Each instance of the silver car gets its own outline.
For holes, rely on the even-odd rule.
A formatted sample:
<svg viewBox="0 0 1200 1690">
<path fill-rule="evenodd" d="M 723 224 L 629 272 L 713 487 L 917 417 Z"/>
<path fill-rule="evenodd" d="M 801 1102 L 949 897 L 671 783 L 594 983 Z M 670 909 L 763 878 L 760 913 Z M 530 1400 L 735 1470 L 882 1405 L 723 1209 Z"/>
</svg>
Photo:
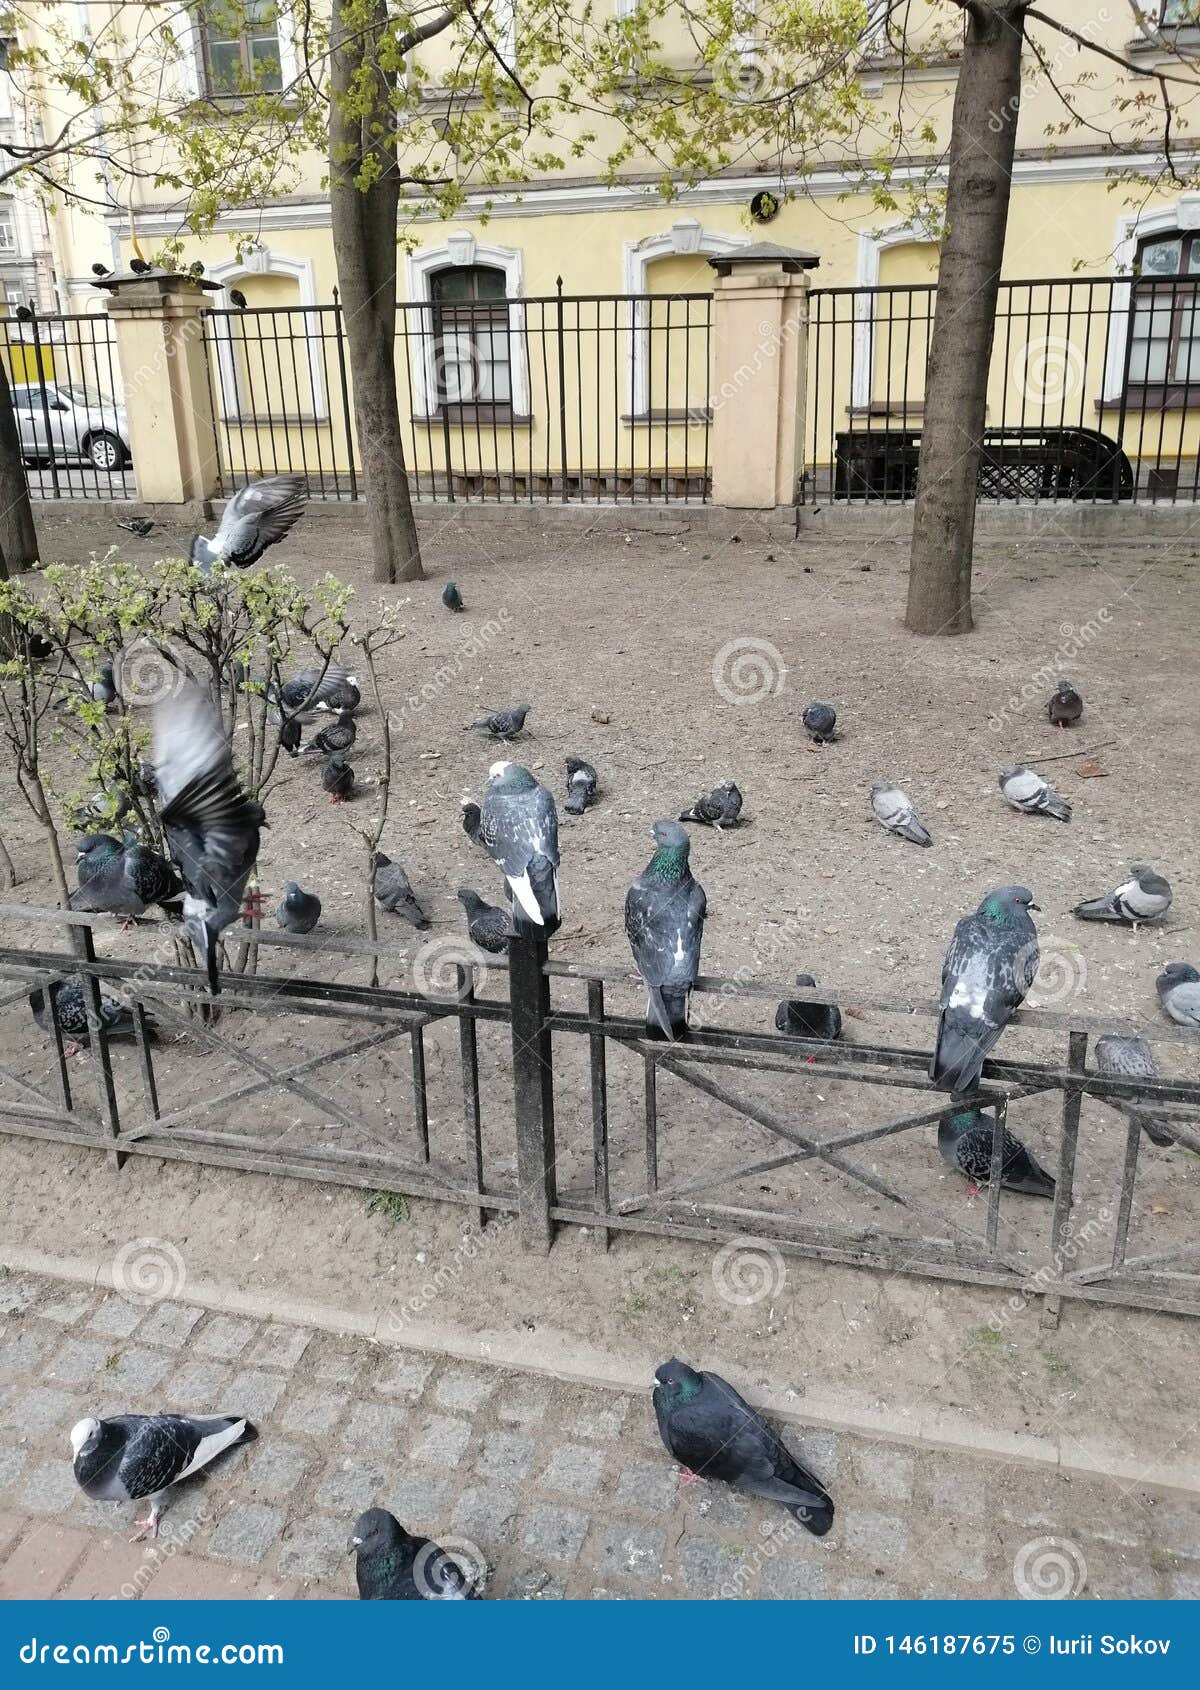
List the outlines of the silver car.
<svg viewBox="0 0 1200 1690">
<path fill-rule="evenodd" d="M 11 390 L 13 406 L 17 420 L 22 454 L 27 463 L 46 459 L 61 462 L 84 461 L 100 472 L 120 473 L 130 459 L 126 414 L 122 407 L 105 402 L 76 385 L 48 382 L 44 384 L 14 384 Z"/>
</svg>

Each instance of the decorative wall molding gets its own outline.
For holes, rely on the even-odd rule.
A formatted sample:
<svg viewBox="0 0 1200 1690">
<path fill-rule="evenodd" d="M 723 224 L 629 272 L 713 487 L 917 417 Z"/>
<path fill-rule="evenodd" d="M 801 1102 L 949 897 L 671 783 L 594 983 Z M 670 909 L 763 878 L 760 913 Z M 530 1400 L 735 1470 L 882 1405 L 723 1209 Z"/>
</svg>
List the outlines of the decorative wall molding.
<svg viewBox="0 0 1200 1690">
<path fill-rule="evenodd" d="M 668 230 L 623 245 L 623 290 L 631 299 L 627 340 L 627 405 L 631 416 L 644 416 L 649 410 L 649 342 L 647 309 L 645 301 L 634 296 L 648 294 L 648 268 L 658 260 L 675 256 L 726 254 L 751 244 L 749 236 L 706 230 L 697 219 L 687 216 L 676 219 Z"/>
<path fill-rule="evenodd" d="M 443 244 L 407 253 L 404 264 L 407 300 L 412 304 L 432 306 L 432 276 L 445 268 L 478 265 L 501 269 L 505 275 L 505 291 L 509 304 L 509 328 L 508 343 L 513 414 L 528 417 L 530 402 L 526 351 L 524 295 L 524 263 L 522 250 L 480 241 L 471 231 L 463 229 L 450 232 Z M 431 416 L 435 410 L 437 390 L 436 352 L 432 309 L 417 312 L 419 347 L 411 362 L 416 416 Z"/>
<path fill-rule="evenodd" d="M 937 237 L 926 223 L 917 218 L 880 229 L 859 230 L 856 273 L 856 287 L 869 290 L 878 287 L 882 252 L 896 246 L 914 244 L 937 244 Z M 876 305 L 875 297 L 863 294 L 856 298 L 852 384 L 852 405 L 856 408 L 868 406 L 872 398 Z"/>
<path fill-rule="evenodd" d="M 243 248 L 243 256 L 207 265 L 205 278 L 220 284 L 222 291 L 212 299 L 217 309 L 230 310 L 228 288 L 244 277 L 275 275 L 288 277 L 296 281 L 300 307 L 314 307 L 318 304 L 313 260 L 273 252 L 264 242 L 256 241 Z M 232 351 L 235 316 L 214 318 L 222 414 L 229 420 L 251 414 L 244 407 L 250 396 L 242 394 L 237 362 Z M 306 310 L 303 355 L 307 363 L 313 420 L 328 421 L 328 409 L 322 358 L 322 333 L 319 318 Z"/>
</svg>

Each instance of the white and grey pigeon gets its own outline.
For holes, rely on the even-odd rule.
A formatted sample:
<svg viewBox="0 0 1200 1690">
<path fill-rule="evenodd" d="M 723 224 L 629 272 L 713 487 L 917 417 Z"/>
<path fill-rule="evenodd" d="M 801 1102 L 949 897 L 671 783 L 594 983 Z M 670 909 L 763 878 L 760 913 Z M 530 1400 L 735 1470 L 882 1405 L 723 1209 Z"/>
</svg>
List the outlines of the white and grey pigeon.
<svg viewBox="0 0 1200 1690">
<path fill-rule="evenodd" d="M 307 668 L 279 687 L 277 697 L 272 691 L 272 702 L 285 718 L 308 724 L 328 713 L 352 713 L 359 705 L 361 697 L 355 676 L 341 666 L 331 662 L 323 668 Z"/>
<path fill-rule="evenodd" d="M 302 476 L 288 474 L 262 479 L 238 490 L 226 505 L 218 530 L 212 539 L 196 535 L 191 544 L 190 559 L 207 574 L 218 560 L 244 569 L 257 562 L 268 548 L 286 536 L 303 513 L 307 499 L 307 484 Z"/>
<path fill-rule="evenodd" d="M 1155 982 L 1162 1010 L 1175 1022 L 1186 1027 L 1200 1027 L 1200 971 L 1187 963 L 1174 962 L 1167 964 Z"/>
<path fill-rule="evenodd" d="M 228 1416 L 207 1417 L 163 1414 L 155 1415 L 121 1415 L 106 1419 L 88 1417 L 79 1421 L 70 1432 L 75 1479 L 91 1500 L 118 1502 L 150 1500 L 148 1519 L 138 1522 L 141 1536 L 157 1537 L 163 1495 L 170 1486 L 202 1470 L 226 1449 L 258 1439 L 257 1429 L 247 1418 Z"/>
<path fill-rule="evenodd" d="M 155 777 L 162 807 L 161 820 L 167 847 L 184 880 L 183 917 L 185 930 L 203 959 L 211 992 L 219 991 L 217 946 L 221 935 L 241 912 L 244 891 L 257 857 L 261 827 L 265 820 L 261 806 L 243 791 L 233 766 L 231 750 L 208 694 L 190 686 L 155 707 Z"/>
<path fill-rule="evenodd" d="M 1080 919 L 1123 923 L 1135 926 L 1162 920 L 1171 904 L 1173 895 L 1169 883 L 1146 864 L 1132 864 L 1129 879 L 1105 895 L 1078 903 L 1071 912 Z"/>
<path fill-rule="evenodd" d="M 1096 1068 L 1101 1074 L 1117 1077 L 1139 1079 L 1157 1079 L 1158 1071 L 1148 1042 L 1140 1036 L 1104 1035 L 1098 1039 L 1095 1048 Z M 1115 1105 L 1126 1119 L 1141 1126 L 1153 1143 L 1161 1147 L 1169 1147 L 1176 1142 L 1175 1136 L 1166 1125 L 1165 1119 L 1150 1107 L 1122 1101 Z"/>
<path fill-rule="evenodd" d="M 718 831 L 739 825 L 743 803 L 743 796 L 736 784 L 729 781 L 696 799 L 688 810 L 680 814 L 678 819 L 681 823 L 689 821 L 712 827 Z"/>
<path fill-rule="evenodd" d="M 917 818 L 911 799 L 898 787 L 886 781 L 876 781 L 871 784 L 871 805 L 875 817 L 886 830 L 923 847 L 931 847 L 933 843 L 931 836 Z"/>
<path fill-rule="evenodd" d="M 1070 822 L 1072 807 L 1069 801 L 1063 798 L 1037 773 L 1021 765 L 1002 767 L 999 777 L 999 786 L 1005 801 L 1012 807 L 1025 813 L 1048 815 L 1062 822 Z"/>
<path fill-rule="evenodd" d="M 547 937 L 560 926 L 558 818 L 553 796 L 523 765 L 499 760 L 490 768 L 480 815 L 480 832 L 483 844 L 504 876 L 512 896 L 514 931 L 519 934 Z"/>
<path fill-rule="evenodd" d="M 646 1035 L 673 1041 L 687 1035 L 690 997 L 698 974 L 707 896 L 689 871 L 690 839 L 685 829 L 675 820 L 660 820 L 652 826 L 656 849 L 646 869 L 629 886 L 625 906 L 625 929 L 639 973 L 647 990 Z"/>
<path fill-rule="evenodd" d="M 285 888 L 285 895 L 277 910 L 277 923 L 281 929 L 301 935 L 311 933 L 318 923 L 323 908 L 319 896 L 305 892 L 296 882 L 289 882 Z"/>
<path fill-rule="evenodd" d="M 958 922 L 943 967 L 938 1028 L 929 1074 L 936 1085 L 953 1093 L 971 1093 L 979 1086 L 983 1062 L 1036 979 L 1039 957 L 1036 929 L 1028 911 L 1037 908 L 1029 888 L 1013 884 L 988 893 L 974 913 Z"/>
</svg>

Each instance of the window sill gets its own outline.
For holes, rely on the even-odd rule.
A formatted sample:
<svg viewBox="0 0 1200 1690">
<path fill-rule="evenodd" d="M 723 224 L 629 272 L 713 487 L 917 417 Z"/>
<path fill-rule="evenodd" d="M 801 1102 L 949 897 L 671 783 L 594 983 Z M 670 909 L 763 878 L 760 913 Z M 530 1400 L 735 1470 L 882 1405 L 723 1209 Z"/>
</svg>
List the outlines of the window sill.
<svg viewBox="0 0 1200 1690">
<path fill-rule="evenodd" d="M 329 413 L 311 414 L 223 413 L 221 420 L 224 426 L 231 429 L 248 426 L 305 427 L 329 425 Z"/>
<path fill-rule="evenodd" d="M 622 414 L 620 420 L 626 427 L 637 428 L 710 424 L 712 420 L 712 412 L 706 406 L 675 410 L 660 410 L 637 414 Z"/>
<path fill-rule="evenodd" d="M 448 424 L 451 428 L 486 426 L 527 429 L 533 426 L 533 416 L 515 414 L 506 409 L 492 408 L 459 408 L 440 411 L 433 414 L 413 416 L 413 425 L 434 429 Z"/>
<path fill-rule="evenodd" d="M 1177 411 L 1200 410 L 1200 384 L 1193 384 L 1189 389 L 1163 393 L 1160 387 L 1143 391 L 1131 388 L 1125 397 L 1124 408 L 1127 416 L 1131 413 L 1150 415 L 1162 411 Z M 1094 407 L 1097 413 L 1118 412 L 1122 409 L 1122 400 L 1118 397 L 1095 400 Z"/>
<path fill-rule="evenodd" d="M 1183 47 L 1200 45 L 1200 25 L 1170 25 L 1158 26 L 1157 32 L 1161 39 L 1161 44 L 1148 39 L 1140 33 L 1127 43 L 1125 50 L 1129 55 L 1145 55 L 1173 56 L 1174 50 Z"/>
</svg>

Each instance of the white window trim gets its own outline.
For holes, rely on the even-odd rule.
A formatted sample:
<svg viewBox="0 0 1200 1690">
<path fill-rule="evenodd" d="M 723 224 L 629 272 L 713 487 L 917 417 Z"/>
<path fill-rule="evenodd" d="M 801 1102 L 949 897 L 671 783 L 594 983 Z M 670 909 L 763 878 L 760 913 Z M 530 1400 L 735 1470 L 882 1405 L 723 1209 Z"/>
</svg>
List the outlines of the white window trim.
<svg viewBox="0 0 1200 1690">
<path fill-rule="evenodd" d="M 859 231 L 856 273 L 856 289 L 866 290 L 878 287 L 882 253 L 892 247 L 911 244 L 938 245 L 938 238 L 925 223 L 917 219 L 874 230 Z M 865 409 L 872 402 L 876 300 L 870 293 L 860 292 L 856 296 L 851 404 L 854 409 Z"/>
<path fill-rule="evenodd" d="M 1186 192 L 1172 205 L 1117 217 L 1113 248 L 1113 276 L 1120 278 L 1131 278 L 1139 243 L 1151 235 L 1178 231 L 1192 232 L 1200 228 L 1200 194 Z M 1120 280 L 1112 287 L 1110 305 L 1110 327 L 1101 403 L 1108 405 L 1119 404 L 1122 396 L 1132 303 L 1132 281 Z"/>
<path fill-rule="evenodd" d="M 312 422 L 327 422 L 329 415 L 322 358 L 322 331 L 320 318 L 316 313 L 317 295 L 313 260 L 274 253 L 261 245 L 250 262 L 237 258 L 208 265 L 205 278 L 221 283 L 222 293 L 212 296 L 217 309 L 231 309 L 227 289 L 243 277 L 260 274 L 292 277 L 297 282 L 300 308 L 305 308 L 304 327 L 304 351 L 309 373 Z M 236 320 L 236 312 L 232 318 L 218 318 L 214 321 L 222 415 L 227 420 L 236 420 L 251 414 L 243 411 L 243 401 L 233 349 L 232 325 Z"/>
<path fill-rule="evenodd" d="M 453 232 L 442 245 L 407 253 L 405 260 L 406 290 L 409 303 L 429 308 L 409 314 L 409 332 L 418 343 L 411 361 L 416 416 L 426 419 L 436 413 L 437 377 L 432 302 L 432 278 L 438 271 L 451 267 L 482 265 L 502 270 L 505 275 L 505 292 L 509 305 L 508 338 L 512 411 L 515 418 L 524 419 L 530 415 L 529 383 L 526 362 L 523 263 L 522 250 L 481 242 L 468 230 Z M 415 315 L 419 321 L 414 331 L 411 318 Z"/>
<path fill-rule="evenodd" d="M 624 245 L 624 290 L 627 296 L 645 295 L 649 292 L 647 275 L 649 266 L 660 258 L 693 254 L 720 255 L 731 253 L 752 244 L 748 235 L 733 235 L 707 230 L 693 217 L 678 218 L 669 230 Z M 645 416 L 649 405 L 649 338 L 645 300 L 631 297 L 627 338 L 627 401 L 629 413 L 635 417 Z"/>
<path fill-rule="evenodd" d="M 202 6 L 195 0 L 182 7 L 168 19 L 179 46 L 180 56 L 179 75 L 181 95 L 185 98 L 199 98 L 207 92 L 208 85 L 201 20 Z M 299 56 L 295 14 L 284 0 L 277 18 L 277 35 L 282 87 L 287 88 L 299 73 Z"/>
</svg>

